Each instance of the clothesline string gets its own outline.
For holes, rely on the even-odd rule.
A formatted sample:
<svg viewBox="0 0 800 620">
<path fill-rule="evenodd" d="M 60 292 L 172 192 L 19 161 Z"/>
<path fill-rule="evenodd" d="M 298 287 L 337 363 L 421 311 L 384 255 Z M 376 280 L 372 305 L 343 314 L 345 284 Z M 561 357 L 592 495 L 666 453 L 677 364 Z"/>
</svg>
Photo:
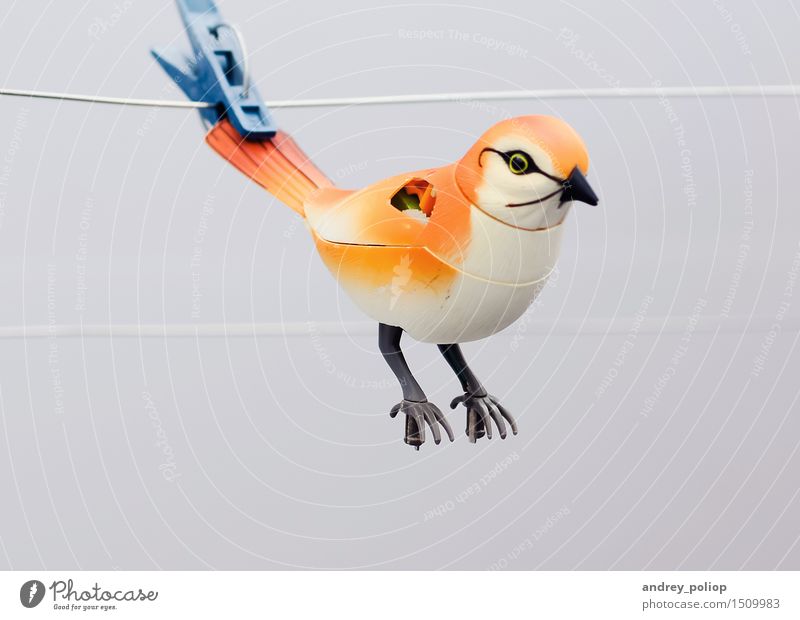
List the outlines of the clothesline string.
<svg viewBox="0 0 800 620">
<path fill-rule="evenodd" d="M 341 97 L 265 101 L 266 106 L 274 109 L 403 104 L 484 101 L 504 101 L 534 99 L 621 99 L 687 97 L 703 98 L 716 97 L 792 97 L 800 95 L 800 85 L 789 85 L 745 86 L 688 86 L 654 87 L 563 89 L 509 90 L 375 96 Z M 113 105 L 186 109 L 203 109 L 214 107 L 213 103 L 186 101 L 117 97 L 15 89 L 0 89 L 0 96 L 22 97 Z"/>
<path fill-rule="evenodd" d="M 175 323 L 177 322 L 114 324 L 95 323 L 0 325 L 0 340 L 64 338 L 177 338 L 194 337 L 227 338 L 330 336 L 375 336 L 376 324 L 366 321 L 283 321 L 277 322 Z M 527 326 L 530 333 L 585 334 L 627 334 L 630 330 L 629 320 L 625 316 L 585 318 L 562 318 L 555 324 L 548 318 L 531 319 Z M 703 315 L 698 320 L 696 329 L 701 332 L 735 332 L 768 333 L 774 326 L 774 319 L 767 315 L 731 316 L 722 320 L 712 315 Z M 677 316 L 647 316 L 641 323 L 641 332 L 654 334 L 681 333 L 685 330 L 686 317 Z M 800 331 L 800 318 L 787 317 L 782 325 L 782 332 L 793 333 Z"/>
</svg>

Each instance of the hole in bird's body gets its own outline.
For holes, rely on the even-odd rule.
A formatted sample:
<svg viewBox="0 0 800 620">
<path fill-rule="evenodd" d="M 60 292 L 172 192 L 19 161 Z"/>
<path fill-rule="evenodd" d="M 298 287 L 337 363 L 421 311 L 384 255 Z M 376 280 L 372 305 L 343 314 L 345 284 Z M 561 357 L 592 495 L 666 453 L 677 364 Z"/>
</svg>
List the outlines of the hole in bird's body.
<svg viewBox="0 0 800 620">
<path fill-rule="evenodd" d="M 391 198 L 390 202 L 394 208 L 403 213 L 412 217 L 426 219 L 431 216 L 435 204 L 436 196 L 436 191 L 432 184 L 423 179 L 415 178 L 405 183 Z"/>
</svg>

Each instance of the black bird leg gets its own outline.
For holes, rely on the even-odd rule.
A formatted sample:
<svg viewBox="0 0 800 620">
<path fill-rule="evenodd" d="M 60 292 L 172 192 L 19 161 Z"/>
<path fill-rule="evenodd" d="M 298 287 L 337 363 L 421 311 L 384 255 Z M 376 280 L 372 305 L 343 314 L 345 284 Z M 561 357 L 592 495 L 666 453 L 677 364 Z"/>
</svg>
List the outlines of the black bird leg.
<svg viewBox="0 0 800 620">
<path fill-rule="evenodd" d="M 399 411 L 406 415 L 405 442 L 417 449 L 425 440 L 425 423 L 429 426 L 433 435 L 435 444 L 439 444 L 441 440 L 439 424 L 445 429 L 450 441 L 454 440 L 453 432 L 443 414 L 434 404 L 428 402 L 425 394 L 410 370 L 400 347 L 400 342 L 403 332 L 402 328 L 379 323 L 379 348 L 385 360 L 397 378 L 403 393 L 403 400 L 391 409 L 390 414 L 393 419 Z"/>
<path fill-rule="evenodd" d="M 466 433 L 472 443 L 485 434 L 490 440 L 492 436 L 491 420 L 493 420 L 503 440 L 507 434 L 504 419 L 510 424 L 513 434 L 517 435 L 517 426 L 516 422 L 509 412 L 500 404 L 497 398 L 488 394 L 483 386 L 468 366 L 460 348 L 457 344 L 439 344 L 438 348 L 449 365 L 454 371 L 462 386 L 464 394 L 455 398 L 451 403 L 451 408 L 455 408 L 458 404 L 463 403 L 467 410 L 467 420 Z"/>
</svg>

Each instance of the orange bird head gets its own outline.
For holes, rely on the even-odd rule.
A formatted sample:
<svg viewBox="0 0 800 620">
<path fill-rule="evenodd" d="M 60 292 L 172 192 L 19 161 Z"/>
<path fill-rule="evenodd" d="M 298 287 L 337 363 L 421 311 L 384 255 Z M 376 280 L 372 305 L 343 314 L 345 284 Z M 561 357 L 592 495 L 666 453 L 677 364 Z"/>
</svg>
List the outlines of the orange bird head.
<svg viewBox="0 0 800 620">
<path fill-rule="evenodd" d="M 496 219 L 517 227 L 531 229 L 546 228 L 560 223 L 567 211 L 566 206 L 575 201 L 596 205 L 599 200 L 586 180 L 589 161 L 585 145 L 573 128 L 561 119 L 542 115 L 529 115 L 501 121 L 485 132 L 457 164 L 456 179 L 460 190 L 475 206 Z"/>
</svg>

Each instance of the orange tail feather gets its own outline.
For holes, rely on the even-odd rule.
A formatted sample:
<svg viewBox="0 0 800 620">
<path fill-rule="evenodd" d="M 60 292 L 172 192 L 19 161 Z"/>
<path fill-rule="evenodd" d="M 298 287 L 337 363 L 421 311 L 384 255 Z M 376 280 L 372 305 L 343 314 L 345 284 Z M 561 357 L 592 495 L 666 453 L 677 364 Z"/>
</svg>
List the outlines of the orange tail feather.
<svg viewBox="0 0 800 620">
<path fill-rule="evenodd" d="M 332 182 L 317 168 L 291 138 L 283 132 L 277 132 L 272 139 L 261 142 L 249 142 L 243 139 L 227 120 L 222 120 L 207 134 L 206 141 L 213 149 L 242 172 L 301 215 L 304 215 L 303 205 L 308 197 L 319 188 L 333 186 Z"/>
</svg>

